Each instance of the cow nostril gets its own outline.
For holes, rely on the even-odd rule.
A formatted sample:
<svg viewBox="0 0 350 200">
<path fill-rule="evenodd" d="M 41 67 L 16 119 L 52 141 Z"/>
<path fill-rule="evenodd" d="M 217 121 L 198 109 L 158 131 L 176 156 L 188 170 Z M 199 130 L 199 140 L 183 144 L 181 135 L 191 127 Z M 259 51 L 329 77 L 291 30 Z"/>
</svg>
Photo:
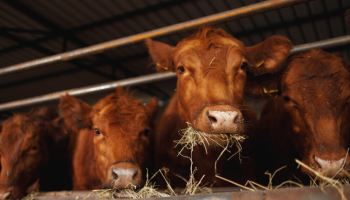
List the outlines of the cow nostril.
<svg viewBox="0 0 350 200">
<path fill-rule="evenodd" d="M 9 192 L 5 193 L 3 197 L 5 200 L 10 199 L 11 195 L 11 194 L 12 193 Z"/>
<path fill-rule="evenodd" d="M 132 176 L 132 179 L 135 180 L 136 179 L 138 174 L 138 170 L 135 170 Z"/>
<path fill-rule="evenodd" d="M 240 122 L 240 119 L 238 115 L 237 115 L 233 117 L 233 123 L 237 123 L 236 124 Z"/>
<path fill-rule="evenodd" d="M 209 121 L 212 123 L 216 123 L 217 121 L 217 119 L 216 118 L 212 116 L 208 116 Z"/>
<path fill-rule="evenodd" d="M 114 180 L 117 180 L 119 178 L 118 171 L 116 169 L 112 169 L 112 176 Z"/>
<path fill-rule="evenodd" d="M 210 112 L 205 113 L 207 114 L 207 117 L 211 123 L 216 123 L 217 122 L 217 118 L 209 113 Z"/>
</svg>

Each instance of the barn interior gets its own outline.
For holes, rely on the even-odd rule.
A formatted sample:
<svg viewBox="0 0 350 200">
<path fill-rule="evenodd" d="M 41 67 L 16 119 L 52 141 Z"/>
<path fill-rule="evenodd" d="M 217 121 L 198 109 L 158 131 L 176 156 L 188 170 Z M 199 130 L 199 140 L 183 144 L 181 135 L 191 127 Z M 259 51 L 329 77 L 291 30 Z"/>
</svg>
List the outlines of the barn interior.
<svg viewBox="0 0 350 200">
<path fill-rule="evenodd" d="M 235 9 L 251 6 L 265 1 L 257 0 L 232 1 L 226 0 L 139 0 L 117 1 L 110 0 L 98 1 L 82 1 L 40 0 L 34 1 L 10 0 L 0 2 L 0 70 L 15 66 L 27 62 L 93 45 L 142 33 L 164 27 Z M 148 53 L 144 41 L 128 43 L 119 47 L 107 49 L 97 54 L 82 56 L 72 60 L 55 62 L 36 66 L 22 70 L 18 69 L 9 73 L 0 74 L 0 118 L 4 119 L 16 112 L 24 112 L 43 105 L 57 105 L 57 99 L 12 107 L 7 107 L 8 103 L 70 89 L 86 87 L 157 73 Z M 350 31 L 350 0 L 304 0 L 285 7 L 269 9 L 259 12 L 247 14 L 208 24 L 223 29 L 248 45 L 256 44 L 269 36 L 276 34 L 284 35 L 291 39 L 294 45 L 301 45 L 349 35 Z M 176 78 L 172 77 L 164 80 L 127 87 L 138 98 L 145 102 L 155 95 L 160 101 L 159 106 L 165 106 L 172 95 L 176 85 Z M 173 45 L 196 31 L 198 27 L 194 27 L 160 35 L 154 39 Z M 346 62 L 350 64 L 350 38 L 335 45 L 325 46 L 325 50 L 340 55 Z M 78 96 L 86 101 L 92 103 L 114 90 L 110 89 Z M 259 112 L 264 101 L 252 98 L 248 101 Z"/>
<path fill-rule="evenodd" d="M 1 68 L 88 46 L 111 40 L 128 36 L 217 13 L 254 4 L 261 1 L 250 0 L 246 1 L 206 0 L 149 0 L 143 1 L 132 0 L 128 1 L 104 1 L 100 2 L 88 1 L 81 2 L 69 1 L 0 1 L 1 16 L 0 23 L 0 62 Z M 84 57 L 65 62 L 59 62 L 12 73 L 2 75 L 0 81 L 0 103 L 29 98 L 54 92 L 97 84 L 155 73 L 154 67 L 143 42 L 137 42 L 116 48 L 110 49 L 99 54 Z M 242 41 L 247 45 L 251 45 L 263 40 L 264 37 L 275 34 L 280 34 L 289 37 L 295 45 L 324 40 L 349 34 L 350 26 L 345 13 L 350 6 L 350 2 L 345 0 L 314 0 L 303 2 L 291 6 L 248 15 L 214 24 L 213 26 L 222 28 Z M 164 101 L 168 100 L 175 87 L 176 79 L 171 79 L 138 86 L 133 88 L 136 95 L 146 99 L 150 96 L 155 96 Z M 196 29 L 191 29 L 163 35 L 155 39 L 174 45 L 183 38 L 193 33 Z M 326 49 L 341 55 L 347 62 L 350 58 L 350 54 L 348 46 L 344 44 Z M 93 101 L 106 94 L 100 91 L 83 97 L 88 101 Z M 21 108 L 0 111 L 5 114 Z M 27 109 L 33 106 L 22 108 Z"/>
</svg>

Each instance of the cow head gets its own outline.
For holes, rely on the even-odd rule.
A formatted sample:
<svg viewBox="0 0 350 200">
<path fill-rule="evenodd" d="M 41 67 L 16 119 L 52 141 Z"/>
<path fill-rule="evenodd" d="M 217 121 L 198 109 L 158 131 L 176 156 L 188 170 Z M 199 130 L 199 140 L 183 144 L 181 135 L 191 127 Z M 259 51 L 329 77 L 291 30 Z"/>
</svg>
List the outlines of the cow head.
<svg viewBox="0 0 350 200">
<path fill-rule="evenodd" d="M 341 59 L 334 55 L 318 50 L 313 50 L 294 58 L 289 65 L 282 79 L 282 94 L 285 108 L 290 115 L 292 123 L 293 134 L 291 137 L 296 149 L 299 153 L 303 162 L 324 174 L 330 176 L 342 175 L 341 168 L 347 169 L 350 160 L 347 154 L 349 146 L 349 134 L 350 129 L 349 125 L 350 109 L 350 74 L 347 68 Z M 302 169 L 306 172 L 312 174 L 305 169 Z"/>
<path fill-rule="evenodd" d="M 282 63 L 288 54 L 291 47 L 291 43 L 287 38 L 280 36 L 271 36 L 264 41 L 248 48 L 241 42 L 220 29 L 208 28 L 204 28 L 195 34 L 182 40 L 174 47 L 164 43 L 150 40 L 146 41 L 149 52 L 159 72 L 160 71 L 172 71 L 176 72 L 177 78 L 177 84 L 176 93 L 178 101 L 178 111 L 182 120 L 186 122 L 190 122 L 195 129 L 211 134 L 243 134 L 245 129 L 245 120 L 242 113 L 246 108 L 243 104 L 245 86 L 248 73 L 256 75 L 278 71 Z"/>
<path fill-rule="evenodd" d="M 48 158 L 46 141 L 48 136 L 47 131 L 48 124 L 42 119 L 33 114 L 16 114 L 3 122 L 0 137 L 0 198 L 13 199 L 18 199 L 25 195 L 29 188 L 38 189 L 31 187 L 39 177 L 40 171 L 46 163 Z"/>
<path fill-rule="evenodd" d="M 92 107 L 69 95 L 62 97 L 60 101 L 60 111 L 67 125 L 72 125 L 71 130 L 79 130 L 81 134 L 91 134 L 91 149 L 93 157 L 91 160 L 91 165 L 96 167 L 97 178 L 103 187 L 112 187 L 117 189 L 121 189 L 139 186 L 142 182 L 144 166 L 149 159 L 151 118 L 157 106 L 157 101 L 154 97 L 146 106 L 119 88 L 114 94 L 109 95 L 98 102 Z M 85 151 L 90 152 L 90 148 Z"/>
</svg>

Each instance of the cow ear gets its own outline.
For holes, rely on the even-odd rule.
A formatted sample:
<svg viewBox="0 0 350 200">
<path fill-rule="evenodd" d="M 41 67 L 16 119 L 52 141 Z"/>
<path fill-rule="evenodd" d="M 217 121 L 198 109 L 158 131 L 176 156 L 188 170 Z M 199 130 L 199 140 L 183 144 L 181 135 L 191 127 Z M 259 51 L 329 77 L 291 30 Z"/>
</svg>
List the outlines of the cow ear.
<svg viewBox="0 0 350 200">
<path fill-rule="evenodd" d="M 151 116 L 152 116 L 156 113 L 158 106 L 158 99 L 156 97 L 152 97 L 150 101 L 145 105 L 147 113 Z"/>
<path fill-rule="evenodd" d="M 67 94 L 67 95 L 63 96 L 60 98 L 59 107 L 59 113 L 61 118 L 63 118 L 64 123 L 66 127 L 67 128 L 72 130 L 77 133 L 80 129 L 87 128 L 91 126 L 90 115 L 91 110 L 91 106 L 86 103 L 83 102 L 74 97 Z"/>
<path fill-rule="evenodd" d="M 255 75 L 259 75 L 278 72 L 281 68 L 282 64 L 287 58 L 292 47 L 292 42 L 286 37 L 278 35 L 274 35 L 269 37 L 263 41 L 253 46 L 246 48 L 247 58 L 249 65 L 249 70 Z"/>
<path fill-rule="evenodd" d="M 56 110 L 50 107 L 42 107 L 35 109 L 32 114 L 34 116 L 45 119 L 52 120 L 57 117 L 57 113 Z"/>
<path fill-rule="evenodd" d="M 173 63 L 172 56 L 173 51 L 174 47 L 162 42 L 154 41 L 151 39 L 146 39 L 145 43 L 148 49 L 148 51 L 156 67 L 157 71 L 174 71 L 175 68 Z"/>
</svg>

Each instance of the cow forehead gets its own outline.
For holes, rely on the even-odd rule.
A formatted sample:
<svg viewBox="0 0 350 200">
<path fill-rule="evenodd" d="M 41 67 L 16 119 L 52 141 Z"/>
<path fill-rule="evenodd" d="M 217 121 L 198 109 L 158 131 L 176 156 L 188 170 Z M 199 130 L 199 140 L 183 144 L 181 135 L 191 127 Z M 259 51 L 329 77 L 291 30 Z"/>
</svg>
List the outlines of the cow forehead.
<svg viewBox="0 0 350 200">
<path fill-rule="evenodd" d="M 209 51 L 213 48 L 218 49 L 222 48 L 235 47 L 240 49 L 244 49 L 244 47 L 241 42 L 233 38 L 230 38 L 217 36 L 217 37 L 205 39 L 190 39 L 181 41 L 176 47 L 174 51 L 174 58 L 175 60 L 179 59 L 180 56 L 183 55 L 189 51 L 204 52 L 208 52 L 212 53 L 214 51 Z"/>
<path fill-rule="evenodd" d="M 325 79 L 319 78 L 307 79 L 299 79 L 291 83 L 285 85 L 285 91 L 291 96 L 302 101 L 307 102 L 315 102 L 312 104 L 316 104 L 318 102 L 326 104 L 326 103 L 331 104 L 335 103 L 335 104 L 341 100 L 346 99 L 343 97 L 350 95 L 350 88 L 349 81 L 338 79 L 331 79 L 333 78 Z"/>
<path fill-rule="evenodd" d="M 93 123 L 97 123 L 109 125 L 116 125 L 114 126 L 126 124 L 124 125 L 130 125 L 130 122 L 133 122 L 133 124 L 140 124 L 140 122 L 147 121 L 148 117 L 148 116 L 144 108 L 143 108 L 139 110 L 120 110 L 116 109 L 104 110 L 104 112 L 94 114 L 93 119 Z"/>
<path fill-rule="evenodd" d="M 131 135 L 135 134 L 147 127 L 148 120 L 148 116 L 144 113 L 140 112 L 142 113 L 121 113 L 115 114 L 114 112 L 114 116 L 108 115 L 103 115 L 95 116 L 93 119 L 93 124 L 94 128 L 98 128 L 102 130 L 106 135 L 122 136 Z"/>
<path fill-rule="evenodd" d="M 330 79 L 334 81 L 342 80 L 347 79 L 349 80 L 350 75 L 348 70 L 344 63 L 343 63 L 341 58 L 335 55 L 316 49 L 294 57 L 288 67 L 285 74 L 284 81 L 287 84 L 291 84 L 294 82 L 301 82 L 305 80 L 311 81 L 313 80 L 317 81 L 321 81 L 326 79 Z"/>
<path fill-rule="evenodd" d="M 30 121 L 26 118 L 14 116 L 14 117 L 11 118 L 5 121 L 4 121 L 3 125 L 2 132 L 3 137 L 21 137 L 23 136 L 32 129 L 34 128 Z"/>
<path fill-rule="evenodd" d="M 242 56 L 244 56 L 244 52 L 236 46 L 223 46 L 219 47 L 213 47 L 209 49 L 197 48 L 190 48 L 178 55 L 174 60 L 174 65 L 184 65 L 191 68 L 200 68 L 205 71 L 211 69 L 219 69 L 224 70 L 229 64 L 231 67 L 235 67 L 236 60 L 241 60 Z"/>
<path fill-rule="evenodd" d="M 349 72 L 339 57 L 319 50 L 313 50 L 293 59 L 291 63 L 290 63 L 282 80 L 283 87 L 296 93 L 303 93 L 306 95 L 310 95 L 333 96 L 335 92 L 339 94 L 335 96 L 337 96 L 349 92 L 350 82 L 350 76 Z"/>
</svg>

